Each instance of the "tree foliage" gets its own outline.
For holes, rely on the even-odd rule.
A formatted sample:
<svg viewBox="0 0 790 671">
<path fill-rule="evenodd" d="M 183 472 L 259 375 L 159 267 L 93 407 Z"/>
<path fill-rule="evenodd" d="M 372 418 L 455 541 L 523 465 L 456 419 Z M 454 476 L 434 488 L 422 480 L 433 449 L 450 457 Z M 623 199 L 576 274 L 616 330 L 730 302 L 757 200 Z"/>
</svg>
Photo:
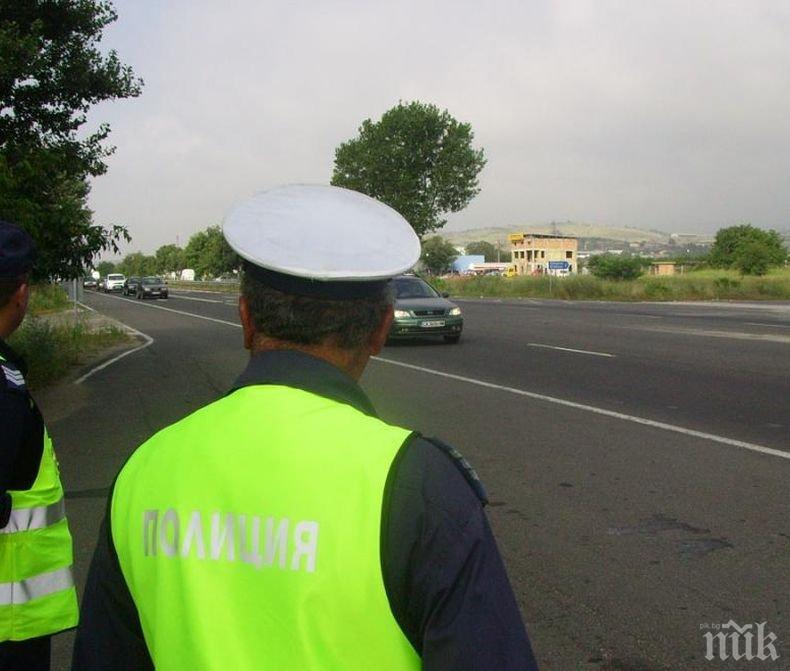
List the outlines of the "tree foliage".
<svg viewBox="0 0 790 671">
<path fill-rule="evenodd" d="M 426 269 L 432 274 L 437 275 L 447 272 L 458 255 L 452 244 L 440 236 L 436 235 L 428 238 L 423 241 L 422 246 L 421 260 Z"/>
<path fill-rule="evenodd" d="M 379 121 L 364 120 L 360 127 L 358 136 L 341 144 L 336 150 L 332 184 L 356 190 L 387 203 L 406 218 L 420 237 L 443 226 L 446 222 L 442 215 L 462 210 L 479 191 L 478 175 L 486 163 L 483 150 L 471 146 L 474 137 L 470 124 L 458 122 L 446 111 L 440 111 L 436 106 L 415 101 L 407 104 L 401 103 L 383 114 Z"/>
<path fill-rule="evenodd" d="M 136 276 L 141 277 L 155 275 L 157 272 L 157 266 L 155 257 L 144 254 L 140 252 L 135 252 L 127 254 L 117 266 L 117 271 L 127 276 Z"/>
<path fill-rule="evenodd" d="M 101 277 L 106 277 L 108 274 L 116 272 L 116 264 L 112 262 L 108 261 L 101 261 L 96 267 L 97 272 L 99 272 Z"/>
<path fill-rule="evenodd" d="M 217 277 L 231 272 L 240 266 L 240 261 L 237 255 L 227 243 L 221 231 L 219 226 L 213 226 L 192 235 L 184 251 L 184 262 L 188 268 L 194 269 L 197 277 Z"/>
<path fill-rule="evenodd" d="M 744 275 L 753 275 L 758 276 L 765 275 L 773 264 L 771 262 L 772 252 L 772 248 L 763 241 L 750 241 L 741 245 L 736 256 L 735 267 Z"/>
<path fill-rule="evenodd" d="M 602 279 L 625 280 L 630 280 L 638 278 L 644 271 L 644 264 L 643 260 L 637 257 L 627 257 L 610 254 L 604 254 L 591 257 L 588 262 L 588 267 L 593 275 Z"/>
<path fill-rule="evenodd" d="M 493 244 L 486 241 L 479 241 L 475 242 L 471 242 L 465 246 L 466 254 L 469 255 L 484 255 L 484 262 L 494 262 L 498 261 L 497 249 Z"/>
<path fill-rule="evenodd" d="M 748 224 L 720 229 L 717 234 L 709 256 L 709 262 L 713 267 L 730 268 L 738 268 L 743 274 L 764 275 L 770 267 L 780 265 L 786 261 L 788 253 L 779 234 L 773 230 L 763 230 Z"/>
<path fill-rule="evenodd" d="M 185 255 L 183 249 L 174 244 L 160 246 L 155 252 L 155 256 L 157 272 L 163 274 L 174 272 L 179 273 L 185 266 Z"/>
<path fill-rule="evenodd" d="M 118 251 L 118 242 L 129 239 L 126 229 L 115 224 L 107 228 L 94 224 L 86 202 L 90 187 L 87 179 L 106 172 L 105 158 L 114 150 L 105 144 L 110 128 L 104 123 L 92 134 L 78 135 L 90 107 L 98 102 L 139 95 L 142 83 L 112 50 L 104 56 L 97 48 L 104 28 L 118 18 L 109 2 L 102 0 L 0 0 L 0 216 L 24 226 L 35 239 L 39 254 L 35 271 L 38 276 L 58 275 L 64 277 L 81 275 L 97 253 L 104 250 Z"/>
</svg>

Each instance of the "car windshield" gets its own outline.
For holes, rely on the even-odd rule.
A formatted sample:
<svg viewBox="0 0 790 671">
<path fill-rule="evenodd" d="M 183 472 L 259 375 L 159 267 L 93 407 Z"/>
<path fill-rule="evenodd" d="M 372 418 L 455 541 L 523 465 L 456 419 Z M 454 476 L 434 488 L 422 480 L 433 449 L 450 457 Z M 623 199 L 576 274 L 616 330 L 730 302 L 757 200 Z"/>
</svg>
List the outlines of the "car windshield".
<svg viewBox="0 0 790 671">
<path fill-rule="evenodd" d="M 429 285 L 424 281 L 416 277 L 414 278 L 399 278 L 394 280 L 396 296 L 398 299 L 419 298 L 433 298 L 438 297 L 438 293 Z"/>
<path fill-rule="evenodd" d="M 160 278 L 154 277 L 146 277 L 142 279 L 142 284 L 146 285 L 161 284 L 162 284 L 162 280 Z"/>
<path fill-rule="evenodd" d="M 109 274 L 107 277 L 108 280 L 125 280 L 124 275 L 120 274 Z"/>
</svg>

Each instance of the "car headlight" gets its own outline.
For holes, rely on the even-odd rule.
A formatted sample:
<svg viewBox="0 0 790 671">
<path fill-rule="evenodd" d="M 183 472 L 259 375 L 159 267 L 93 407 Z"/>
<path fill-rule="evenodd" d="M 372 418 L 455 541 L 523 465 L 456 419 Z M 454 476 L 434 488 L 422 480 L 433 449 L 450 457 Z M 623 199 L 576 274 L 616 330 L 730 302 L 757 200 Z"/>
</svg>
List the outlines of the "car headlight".
<svg viewBox="0 0 790 671">
<path fill-rule="evenodd" d="M 409 318 L 411 314 L 407 311 L 403 310 L 394 310 L 394 317 L 397 318 Z"/>
<path fill-rule="evenodd" d="M 450 310 L 448 314 L 451 316 L 460 316 L 461 314 L 461 310 L 459 307 L 455 307 L 451 309 Z"/>
</svg>

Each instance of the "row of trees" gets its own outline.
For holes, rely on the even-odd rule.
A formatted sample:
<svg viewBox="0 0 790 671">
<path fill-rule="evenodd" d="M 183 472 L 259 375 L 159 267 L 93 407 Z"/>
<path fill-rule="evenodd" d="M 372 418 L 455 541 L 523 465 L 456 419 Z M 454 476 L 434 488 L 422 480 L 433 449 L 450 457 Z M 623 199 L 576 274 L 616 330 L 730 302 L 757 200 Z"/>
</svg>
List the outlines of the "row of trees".
<svg viewBox="0 0 790 671">
<path fill-rule="evenodd" d="M 192 235 L 185 248 L 170 244 L 159 247 L 153 255 L 146 255 L 140 252 L 129 253 L 117 264 L 107 261 L 98 264 L 97 270 L 103 276 L 111 272 L 119 272 L 129 276 L 163 275 L 175 272 L 179 273 L 186 268 L 194 269 L 196 278 L 213 278 L 231 273 L 240 266 L 240 260 L 224 239 L 219 226 L 213 226 Z"/>
</svg>

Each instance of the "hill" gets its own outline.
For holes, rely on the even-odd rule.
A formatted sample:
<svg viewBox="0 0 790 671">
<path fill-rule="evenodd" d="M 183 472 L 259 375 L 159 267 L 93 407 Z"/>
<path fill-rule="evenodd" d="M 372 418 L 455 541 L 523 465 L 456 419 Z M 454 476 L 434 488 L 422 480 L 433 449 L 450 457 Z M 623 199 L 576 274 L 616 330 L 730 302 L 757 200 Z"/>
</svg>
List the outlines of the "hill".
<svg viewBox="0 0 790 671">
<path fill-rule="evenodd" d="M 591 224 L 571 222 L 562 222 L 550 224 L 531 224 L 527 225 L 517 224 L 507 227 L 491 227 L 470 229 L 458 231 L 450 230 L 438 231 L 441 235 L 456 245 L 462 246 L 474 241 L 484 240 L 493 244 L 500 242 L 506 245 L 508 234 L 522 232 L 548 234 L 557 234 L 580 238 L 594 238 L 631 243 L 647 242 L 668 244 L 670 236 L 664 232 L 627 227 L 619 227 L 596 224 Z M 706 239 L 711 236 L 698 236 Z"/>
</svg>

